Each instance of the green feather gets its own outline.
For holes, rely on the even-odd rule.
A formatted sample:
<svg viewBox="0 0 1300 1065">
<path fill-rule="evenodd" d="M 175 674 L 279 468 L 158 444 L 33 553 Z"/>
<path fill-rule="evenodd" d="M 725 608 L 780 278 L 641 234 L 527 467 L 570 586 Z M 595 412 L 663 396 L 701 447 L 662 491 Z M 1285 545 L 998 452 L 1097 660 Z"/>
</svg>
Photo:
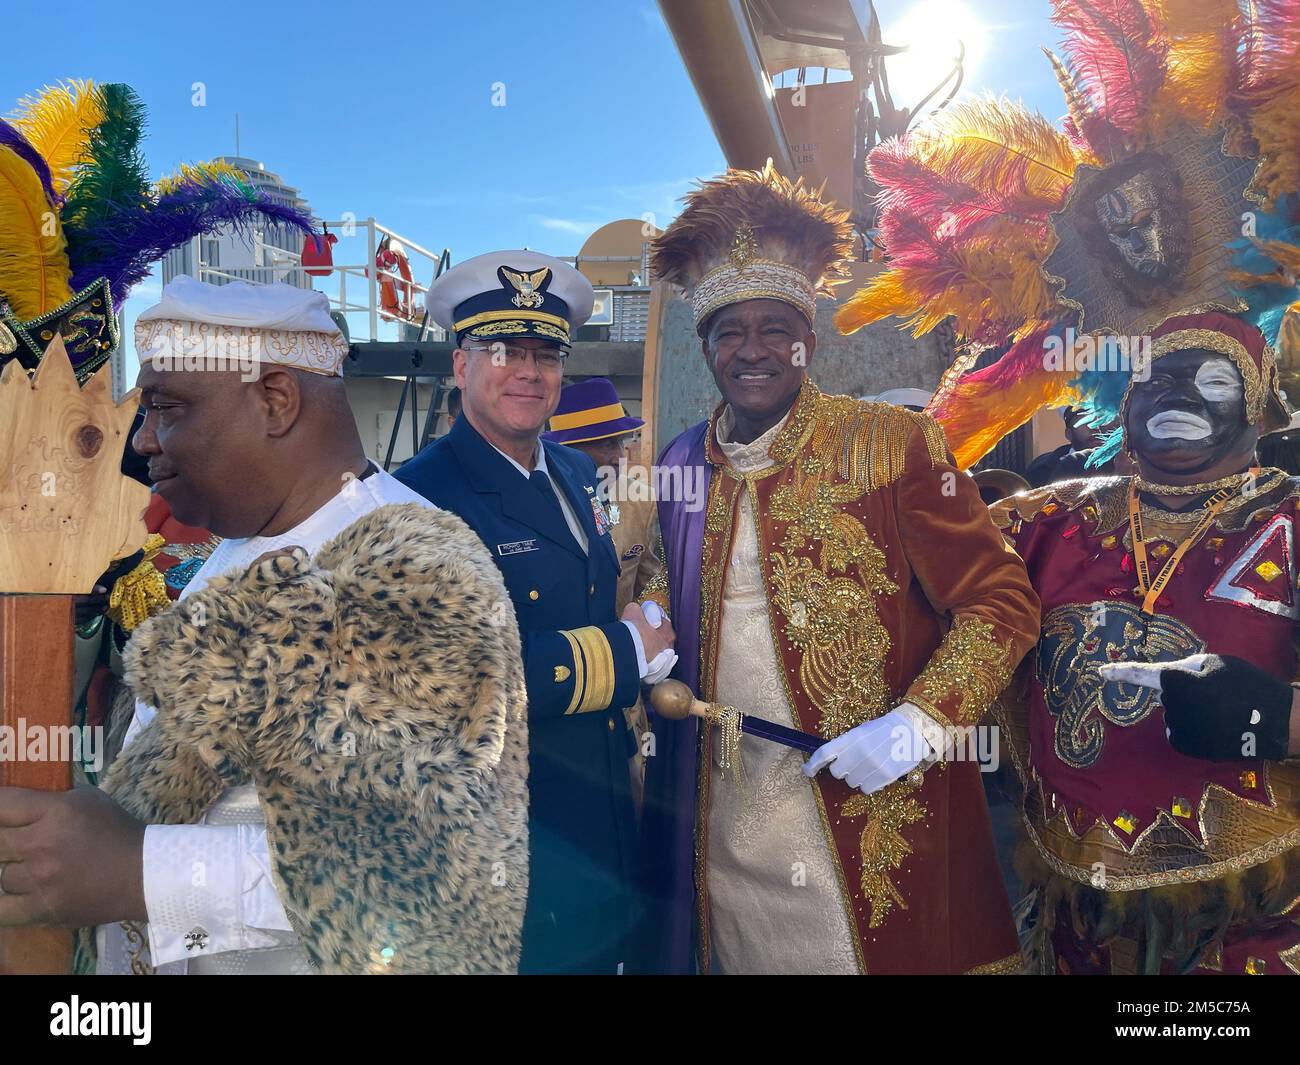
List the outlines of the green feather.
<svg viewBox="0 0 1300 1065">
<path fill-rule="evenodd" d="M 107 84 L 96 88 L 103 98 L 103 119 L 90 135 L 87 152 L 76 165 L 61 216 L 68 243 L 69 255 L 74 271 L 79 263 L 96 261 L 103 251 L 82 235 L 86 227 L 109 220 L 120 210 L 137 210 L 148 202 L 150 185 L 145 161 L 140 148 L 145 112 L 143 103 L 130 87 L 122 84 Z"/>
</svg>

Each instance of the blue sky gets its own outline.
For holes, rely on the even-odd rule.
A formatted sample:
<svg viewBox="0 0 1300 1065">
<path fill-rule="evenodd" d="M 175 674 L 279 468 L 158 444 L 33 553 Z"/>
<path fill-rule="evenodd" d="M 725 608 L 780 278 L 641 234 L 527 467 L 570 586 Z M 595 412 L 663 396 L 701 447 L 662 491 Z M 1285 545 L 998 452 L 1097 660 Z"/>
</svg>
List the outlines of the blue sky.
<svg viewBox="0 0 1300 1065">
<path fill-rule="evenodd" d="M 370 216 L 434 251 L 450 247 L 454 262 L 496 248 L 527 246 L 556 255 L 573 255 L 591 230 L 614 218 L 652 216 L 662 226 L 694 179 L 719 172 L 725 160 L 653 0 L 500 0 L 496 3 L 314 0 L 303 4 L 226 5 L 121 3 L 105 18 L 103 4 L 66 0 L 58 7 L 58 47 L 10 48 L 0 72 L 0 112 L 42 86 L 71 76 L 130 83 L 150 109 L 145 155 L 156 177 L 181 163 L 234 153 L 234 115 L 240 114 L 241 150 L 301 189 L 319 217 Z M 982 41 L 966 90 L 1004 93 L 1057 116 L 1060 97 L 1038 44 L 1056 42 L 1046 0 L 963 0 Z M 891 28 L 932 44 L 937 19 L 922 5 L 955 0 L 876 0 L 889 42 Z M 5 14 L 7 40 L 37 42 L 49 38 L 48 4 L 19 0 Z M 127 322 L 158 296 L 156 277 L 128 300 Z M 506 106 L 493 106 L 493 85 L 504 84 Z M 205 106 L 192 104 L 196 81 L 205 87 Z"/>
</svg>

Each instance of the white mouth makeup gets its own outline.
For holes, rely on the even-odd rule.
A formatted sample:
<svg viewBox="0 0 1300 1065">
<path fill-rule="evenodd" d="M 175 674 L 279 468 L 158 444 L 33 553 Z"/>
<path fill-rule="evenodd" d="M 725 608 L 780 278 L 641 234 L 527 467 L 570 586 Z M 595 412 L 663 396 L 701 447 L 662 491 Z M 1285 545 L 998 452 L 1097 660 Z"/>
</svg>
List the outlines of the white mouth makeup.
<svg viewBox="0 0 1300 1065">
<path fill-rule="evenodd" d="M 1147 433 L 1154 439 L 1170 439 L 1174 438 L 1192 440 L 1204 439 L 1212 434 L 1212 427 L 1205 419 L 1185 411 L 1166 411 L 1155 415 L 1146 422 Z"/>
</svg>

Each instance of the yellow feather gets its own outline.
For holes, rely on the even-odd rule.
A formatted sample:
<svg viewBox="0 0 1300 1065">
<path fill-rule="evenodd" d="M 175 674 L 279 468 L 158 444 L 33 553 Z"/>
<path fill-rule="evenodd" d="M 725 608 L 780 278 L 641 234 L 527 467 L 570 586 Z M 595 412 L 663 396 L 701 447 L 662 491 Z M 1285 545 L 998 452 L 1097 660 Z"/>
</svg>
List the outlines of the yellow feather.
<svg viewBox="0 0 1300 1065">
<path fill-rule="evenodd" d="M 1296 91 L 1280 92 L 1261 102 L 1250 115 L 1250 130 L 1259 145 L 1261 161 L 1253 186 L 1264 194 L 1267 207 L 1271 208 L 1279 196 L 1295 192 L 1300 186 L 1300 107 L 1296 103 Z"/>
<path fill-rule="evenodd" d="M 1005 387 L 996 387 L 963 379 L 958 366 L 948 372 L 927 409 L 943 428 L 959 468 L 964 470 L 978 462 L 1006 435 L 1030 419 L 1036 411 L 1047 406 L 1062 406 L 1078 400 L 1068 385 L 1069 375 L 1045 369 L 1033 372 Z"/>
<path fill-rule="evenodd" d="M 197 164 L 180 164 L 176 172 L 160 179 L 155 186 L 155 191 L 159 196 L 172 192 L 185 181 L 214 180 L 227 178 L 243 184 L 247 179 L 244 174 L 230 164 L 219 161 L 213 161 Z"/>
<path fill-rule="evenodd" d="M 896 267 L 874 277 L 838 309 L 835 320 L 837 328 L 846 335 L 891 315 L 903 319 L 901 328 L 910 328 L 914 336 L 924 335 L 952 315 L 958 334 L 970 336 L 989 320 L 1010 323 L 1013 331 L 1022 332 L 1020 323 L 1045 317 L 1055 301 L 1039 267 L 1046 254 L 1046 242 L 1017 219 L 999 219 L 978 238 L 952 250 L 952 261 L 933 268 Z M 942 285 L 942 294 L 929 299 L 921 294 L 934 292 Z"/>
<path fill-rule="evenodd" d="M 927 167 L 941 172 L 959 160 L 962 179 L 978 189 L 995 195 L 1009 188 L 1008 172 L 1014 167 L 1025 169 L 1020 187 L 1031 196 L 1060 202 L 1072 181 L 1075 169 L 1082 162 L 1096 163 L 1088 153 L 1077 150 L 1069 139 L 1042 116 L 1031 112 L 1020 103 L 989 96 L 965 102 L 929 118 L 924 126 L 908 136 L 915 159 Z"/>
<path fill-rule="evenodd" d="M 49 208 L 40 179 L 29 164 L 8 147 L 0 147 L 0 230 L 6 237 L 0 244 L 0 294 L 19 318 L 25 320 L 37 317 L 67 301 L 73 294 L 69 286 L 70 269 L 63 232 L 57 214 Z"/>
<path fill-rule="evenodd" d="M 1168 43 L 1166 78 L 1147 112 L 1146 135 L 1153 140 L 1169 134 L 1179 123 L 1190 121 L 1202 129 L 1209 129 L 1227 117 L 1228 97 L 1231 90 L 1231 56 L 1241 35 L 1241 13 L 1238 0 L 1146 0 L 1153 23 Z"/>
<path fill-rule="evenodd" d="M 73 81 L 45 89 L 37 96 L 21 99 L 11 121 L 46 161 L 50 168 L 55 190 L 61 194 L 65 193 L 72 179 L 74 166 L 86 155 L 90 133 L 103 119 L 103 103 L 101 95 L 91 80 Z"/>
</svg>

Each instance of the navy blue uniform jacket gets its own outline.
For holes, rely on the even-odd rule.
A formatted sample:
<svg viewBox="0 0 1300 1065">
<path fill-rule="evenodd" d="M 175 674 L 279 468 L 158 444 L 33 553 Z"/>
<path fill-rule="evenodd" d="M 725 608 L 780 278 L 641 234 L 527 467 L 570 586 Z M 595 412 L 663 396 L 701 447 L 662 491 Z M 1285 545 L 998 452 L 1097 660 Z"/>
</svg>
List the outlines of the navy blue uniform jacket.
<svg viewBox="0 0 1300 1065">
<path fill-rule="evenodd" d="M 529 704 L 530 754 L 530 883 L 521 972 L 611 972 L 627 956 L 635 825 L 628 760 L 634 746 L 621 710 L 636 703 L 640 676 L 631 633 L 614 615 L 619 561 L 596 495 L 596 467 L 589 457 L 576 450 L 542 442 L 555 491 L 563 492 L 589 539 L 585 556 L 558 510 L 461 416 L 449 434 L 431 444 L 396 473 L 397 478 L 437 506 L 455 512 L 479 535 L 504 575 L 521 631 Z"/>
</svg>

